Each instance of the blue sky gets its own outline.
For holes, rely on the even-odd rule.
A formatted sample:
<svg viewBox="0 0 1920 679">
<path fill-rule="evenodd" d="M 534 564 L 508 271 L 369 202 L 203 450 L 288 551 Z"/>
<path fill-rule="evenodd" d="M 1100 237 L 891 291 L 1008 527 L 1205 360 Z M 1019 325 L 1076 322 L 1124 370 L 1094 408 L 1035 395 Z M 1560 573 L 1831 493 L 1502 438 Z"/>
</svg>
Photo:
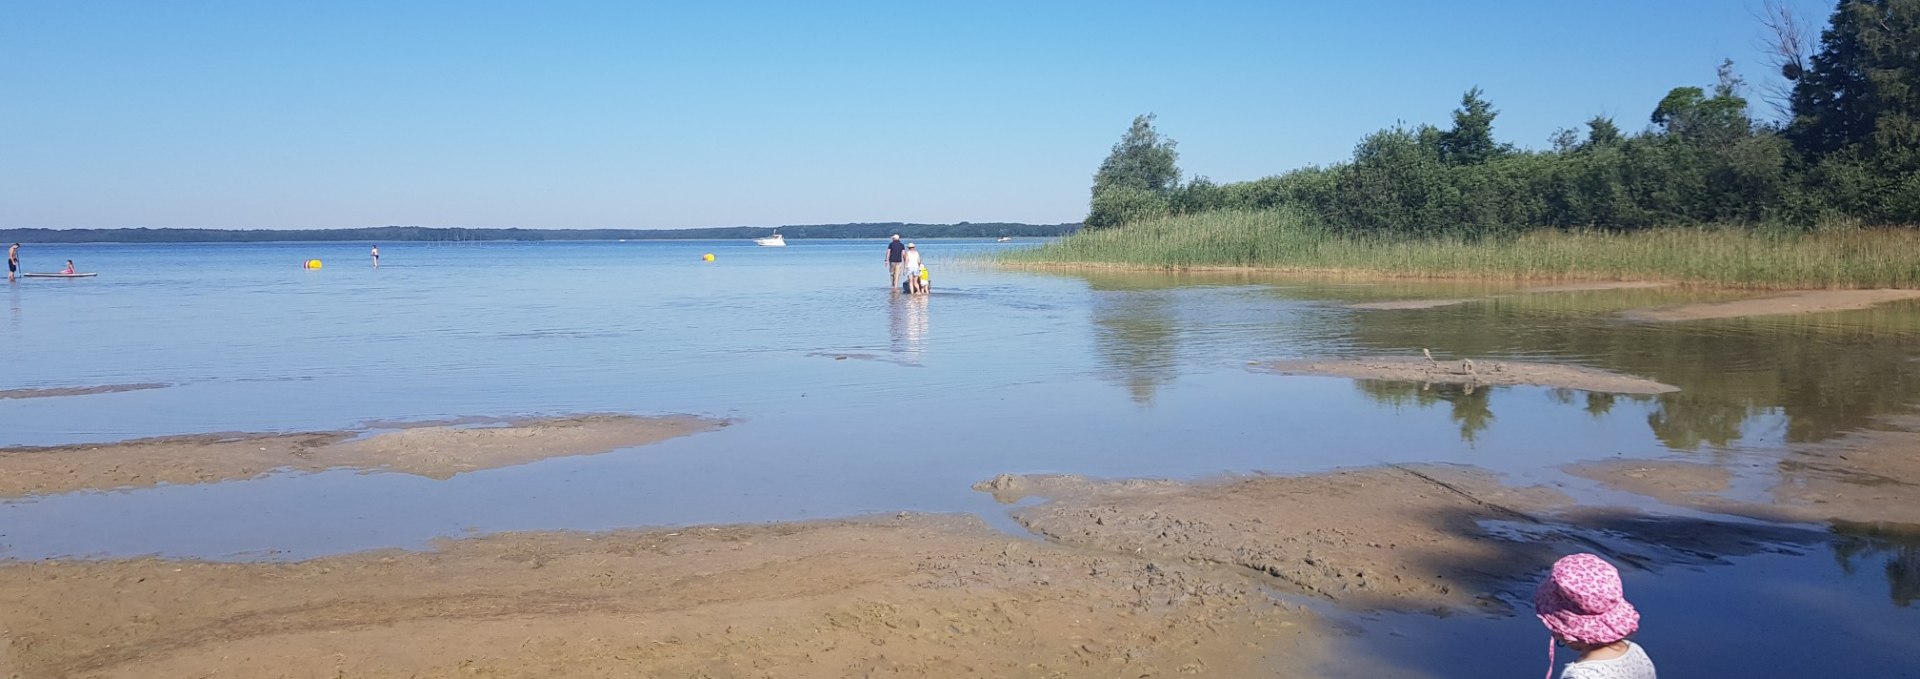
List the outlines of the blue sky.
<svg viewBox="0 0 1920 679">
<path fill-rule="evenodd" d="M 1551 131 L 1605 113 L 1636 130 L 1668 88 L 1711 83 L 1718 61 L 1731 56 L 1751 82 L 1762 81 L 1756 0 L 1250 2 L 678 3 L 612 2 L 116 2 L 12 0 L 0 4 L 0 227 L 104 227 L 321 228 L 384 225 L 656 228 L 876 221 L 1074 221 L 1084 214 L 1091 173 L 1136 113 L 1157 112 L 1161 131 L 1179 141 L 1184 171 L 1232 182 L 1344 159 L 1361 135 L 1399 122 L 1444 124 L 1463 90 L 1480 85 L 1501 112 L 1495 132 L 1503 140 L 1540 148 Z M 1793 4 L 1822 26 L 1833 3 L 1803 0 Z"/>
</svg>

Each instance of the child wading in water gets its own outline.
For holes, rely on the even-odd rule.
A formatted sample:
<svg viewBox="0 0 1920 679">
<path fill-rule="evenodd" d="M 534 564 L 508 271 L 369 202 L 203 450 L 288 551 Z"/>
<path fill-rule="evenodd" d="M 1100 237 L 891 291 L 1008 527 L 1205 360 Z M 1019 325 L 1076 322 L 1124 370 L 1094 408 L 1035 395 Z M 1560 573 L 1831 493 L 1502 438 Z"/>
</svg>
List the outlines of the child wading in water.
<svg viewBox="0 0 1920 679">
<path fill-rule="evenodd" d="M 1562 679 L 1656 679 L 1654 665 L 1642 648 L 1627 639 L 1637 631 L 1640 617 L 1636 609 L 1624 599 L 1622 581 L 1616 568 L 1596 555 L 1583 553 L 1563 557 L 1555 563 L 1548 578 L 1540 584 L 1535 593 L 1536 614 L 1551 633 L 1554 641 L 1550 643 L 1548 679 L 1552 679 L 1553 650 L 1556 644 L 1562 644 L 1582 654 L 1576 661 L 1568 664 L 1561 675 Z"/>
</svg>

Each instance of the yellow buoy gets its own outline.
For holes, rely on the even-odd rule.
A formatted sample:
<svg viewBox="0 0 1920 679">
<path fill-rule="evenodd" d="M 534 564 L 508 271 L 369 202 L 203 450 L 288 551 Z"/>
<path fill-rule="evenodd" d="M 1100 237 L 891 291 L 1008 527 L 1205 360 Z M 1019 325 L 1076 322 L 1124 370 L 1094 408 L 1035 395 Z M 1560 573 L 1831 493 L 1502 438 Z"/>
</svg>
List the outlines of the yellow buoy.
<svg viewBox="0 0 1920 679">
<path fill-rule="evenodd" d="M 703 260 L 709 262 L 715 261 L 715 257 L 712 253 L 708 253 L 703 256 Z"/>
<path fill-rule="evenodd" d="M 305 268 L 312 269 L 320 269 L 323 265 L 321 260 L 317 259 L 312 259 L 305 262 Z"/>
</svg>

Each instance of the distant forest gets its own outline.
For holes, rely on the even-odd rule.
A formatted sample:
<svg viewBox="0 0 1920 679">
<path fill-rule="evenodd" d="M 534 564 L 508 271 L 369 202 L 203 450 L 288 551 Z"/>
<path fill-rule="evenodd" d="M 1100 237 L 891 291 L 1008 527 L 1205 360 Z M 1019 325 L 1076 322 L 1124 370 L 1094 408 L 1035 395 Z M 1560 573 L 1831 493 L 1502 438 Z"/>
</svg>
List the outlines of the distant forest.
<svg viewBox="0 0 1920 679">
<path fill-rule="evenodd" d="M 358 228 L 297 230 L 241 230 L 170 228 L 63 229 L 0 229 L 0 243 L 84 243 L 99 242 L 154 243 L 371 241 L 376 242 L 524 241 L 561 241 L 643 239 L 743 239 L 767 236 L 776 229 L 770 227 L 728 227 L 677 229 L 535 229 L 513 228 L 444 228 L 409 226 L 386 226 Z M 909 238 L 1054 237 L 1069 235 L 1081 227 L 1076 223 L 1044 225 L 1013 223 L 960 223 L 954 224 L 875 223 L 777 226 L 777 231 L 793 239 L 883 238 L 896 233 Z"/>
</svg>

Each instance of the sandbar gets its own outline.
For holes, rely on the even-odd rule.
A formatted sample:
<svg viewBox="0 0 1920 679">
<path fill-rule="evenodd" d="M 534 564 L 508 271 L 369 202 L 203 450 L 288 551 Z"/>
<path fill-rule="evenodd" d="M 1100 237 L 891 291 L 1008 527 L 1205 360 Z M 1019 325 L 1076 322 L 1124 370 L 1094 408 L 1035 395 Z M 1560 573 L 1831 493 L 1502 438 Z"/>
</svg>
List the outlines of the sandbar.
<svg viewBox="0 0 1920 679">
<path fill-rule="evenodd" d="M 1438 308 L 1463 304 L 1491 298 L 1449 298 L 1445 299 L 1417 299 L 1358 303 L 1347 305 L 1347 309 L 1370 310 L 1412 310 Z"/>
<path fill-rule="evenodd" d="M 1879 304 L 1903 300 L 1920 299 L 1920 289 L 1869 289 L 1865 290 L 1814 290 L 1723 302 L 1704 303 L 1634 310 L 1621 314 L 1629 320 L 1663 322 L 1720 319 L 1868 309 Z"/>
<path fill-rule="evenodd" d="M 258 477 L 277 470 L 316 471 L 340 468 L 397 472 L 444 479 L 459 473 L 517 465 L 553 457 L 594 454 L 654 443 L 723 426 L 722 421 L 687 416 L 641 417 L 622 415 L 591 415 L 516 420 L 497 427 L 419 426 L 363 436 L 351 431 L 268 434 L 238 433 L 159 437 L 100 444 L 0 448 L 0 498 L 176 484 L 202 483 Z"/>
<path fill-rule="evenodd" d="M 1670 287 L 1672 283 L 1652 281 L 1592 281 L 1585 282 L 1523 288 L 1519 293 L 1546 293 L 1579 292 L 1646 289 Z"/>
<path fill-rule="evenodd" d="M 1044 542 L 999 533 L 972 516 L 905 513 L 841 520 L 620 531 L 511 533 L 442 541 L 429 551 L 386 550 L 285 562 L 224 563 L 154 558 L 0 563 L 0 676 L 117 678 L 192 677 L 688 677 L 1004 676 L 1011 677 L 1312 676 L 1318 668 L 1354 660 L 1331 654 L 1340 627 L 1292 596 L 1315 598 L 1346 609 L 1518 615 L 1541 570 L 1567 551 L 1595 551 L 1630 571 L 1709 564 L 1720 554 L 1755 553 L 1781 541 L 1817 542 L 1826 534 L 1581 507 L 1551 488 L 1508 486 L 1487 471 L 1452 465 L 1388 466 L 1298 476 L 1240 476 L 1204 482 L 1003 474 L 975 486 L 1005 501 L 1046 500 L 1014 509 L 1013 517 Z"/>
<path fill-rule="evenodd" d="M 1920 524 L 1920 416 L 1886 419 L 1880 429 L 1857 432 L 1827 442 L 1790 444 L 1784 457 L 1768 472 L 1777 478 L 1764 497 L 1732 497 L 1728 495 L 1730 473 L 1721 467 L 1674 460 L 1628 460 L 1578 464 L 1562 467 L 1568 473 L 1598 482 L 1610 488 L 1649 497 L 1671 505 L 1724 514 L 1776 521 Z"/>
<path fill-rule="evenodd" d="M 90 395 L 166 388 L 173 385 L 162 383 L 132 383 L 127 384 L 101 385 L 78 387 L 34 388 L 8 389 L 0 390 L 0 400 Z"/>
<path fill-rule="evenodd" d="M 1413 310 L 1437 308 L 1498 299 L 1519 295 L 1534 294 L 1647 289 L 1669 287 L 1671 283 L 1644 281 L 1592 281 L 1523 288 L 1511 293 L 1467 298 L 1411 299 L 1348 304 L 1345 308 L 1360 310 Z"/>
<path fill-rule="evenodd" d="M 1285 375 L 1308 375 L 1342 377 L 1356 379 L 1492 386 L 1528 385 L 1622 394 L 1658 394 L 1679 391 L 1678 387 L 1639 377 L 1579 366 L 1549 363 L 1487 360 L 1433 361 L 1422 358 L 1375 357 L 1342 359 L 1331 358 L 1283 360 L 1257 364 L 1260 368 Z"/>
<path fill-rule="evenodd" d="M 1307 662 L 1313 615 L 1269 596 L 1242 574 L 1201 564 L 1095 552 L 997 534 L 974 517 L 904 514 L 873 519 L 601 533 L 526 533 L 451 540 L 430 552 L 371 552 L 288 563 L 214 563 L 152 559 L 18 563 L 0 566 L 0 627 L 3 676 L 118 678 L 146 677 L 423 678 L 454 677 L 765 677 L 960 676 L 1096 678 L 1181 675 L 1262 676 Z"/>
</svg>

